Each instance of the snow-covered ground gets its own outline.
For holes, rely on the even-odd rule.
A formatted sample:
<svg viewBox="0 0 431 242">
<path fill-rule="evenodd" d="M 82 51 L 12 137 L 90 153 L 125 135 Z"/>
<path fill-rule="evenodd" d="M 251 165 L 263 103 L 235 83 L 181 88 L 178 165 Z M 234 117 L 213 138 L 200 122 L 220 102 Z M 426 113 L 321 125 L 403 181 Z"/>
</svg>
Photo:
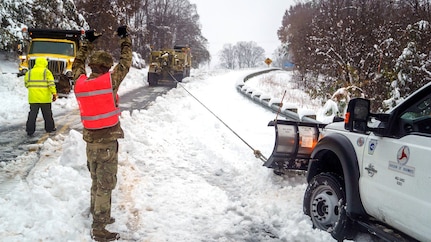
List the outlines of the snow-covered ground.
<svg viewBox="0 0 431 242">
<path fill-rule="evenodd" d="M 267 158 L 272 152 L 274 141 L 274 130 L 266 124 L 276 116 L 242 96 L 235 88 L 238 80 L 254 70 L 229 71 L 223 70 L 193 70 L 191 77 L 185 79 L 183 84 L 159 97 L 148 109 L 122 113 L 121 121 L 126 137 L 120 140 L 118 183 L 113 193 L 112 214 L 117 220 L 107 229 L 120 232 L 122 241 L 326 241 L 334 241 L 328 233 L 313 229 L 310 219 L 302 213 L 302 198 L 306 185 L 304 177 L 282 177 L 274 175 L 272 171 L 262 166 L 262 161 L 254 157 L 253 151 L 198 102 L 188 94 L 188 90 L 256 150 L 260 150 Z M 79 130 L 73 129 L 67 133 L 58 132 L 39 145 L 39 153 L 30 147 L 24 154 L 9 162 L 0 161 L 0 241 L 91 241 L 90 236 L 91 217 L 89 211 L 91 179 L 86 166 L 85 143 Z M 23 136 L 28 111 L 27 92 L 23 84 L 23 78 L 12 74 L 1 74 L 0 79 L 0 93 L 2 100 L 0 107 L 0 125 L 22 124 Z M 147 84 L 143 82 L 146 71 L 132 68 L 120 89 L 120 94 L 127 95 L 127 91 Z M 54 118 L 56 113 L 77 111 L 75 98 L 57 100 L 53 105 Z M 1 59 L 2 72 L 15 72 L 16 65 Z M 272 75 L 281 77 L 282 82 L 289 83 L 289 74 L 280 72 Z M 249 85 L 262 88 L 259 77 L 249 80 Z M 317 106 L 305 98 L 307 110 Z M 37 125 L 43 128 L 43 121 L 40 114 Z"/>
</svg>

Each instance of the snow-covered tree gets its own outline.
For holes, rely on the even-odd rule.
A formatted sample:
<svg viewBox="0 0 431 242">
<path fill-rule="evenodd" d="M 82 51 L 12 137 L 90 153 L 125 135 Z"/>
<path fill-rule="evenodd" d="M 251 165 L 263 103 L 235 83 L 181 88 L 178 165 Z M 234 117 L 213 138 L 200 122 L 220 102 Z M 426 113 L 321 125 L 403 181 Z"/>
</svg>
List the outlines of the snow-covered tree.
<svg viewBox="0 0 431 242">
<path fill-rule="evenodd" d="M 193 52 L 193 65 L 197 66 L 201 63 L 209 61 L 210 57 L 207 47 L 207 40 L 202 36 L 196 6 L 187 0 L 157 0 L 153 1 L 147 0 L 127 0 L 123 1 L 101 0 L 97 1 L 81 0 L 0 0 L 0 50 L 12 51 L 16 50 L 23 37 L 22 32 L 23 28 L 77 29 L 93 29 L 104 34 L 95 45 L 101 45 L 96 47 L 111 51 L 116 57 L 119 49 L 115 32 L 119 25 L 127 25 L 133 37 L 134 45 L 134 51 L 145 57 L 148 56 L 153 40 L 166 42 L 171 49 L 176 44 L 188 44 Z M 148 26 L 155 26 L 159 28 L 152 28 Z M 163 38 L 163 34 L 170 34 Z"/>
<path fill-rule="evenodd" d="M 429 62 L 431 50 L 430 35 L 428 24 L 431 20 L 431 0 L 383 0 L 379 1 L 371 0 L 314 0 L 306 3 L 299 3 L 286 12 L 282 22 L 282 26 L 278 32 L 279 38 L 282 42 L 288 44 L 298 71 L 298 76 L 302 78 L 304 89 L 319 96 L 328 97 L 341 87 L 356 86 L 364 90 L 368 98 L 372 99 L 372 109 L 375 110 L 380 107 L 384 100 L 388 100 L 399 94 L 401 98 L 415 90 L 430 80 L 430 70 Z"/>
<path fill-rule="evenodd" d="M 427 83 L 431 80 L 431 58 L 430 53 L 431 49 L 429 46 L 431 43 L 429 36 L 431 35 L 431 27 L 428 21 L 422 20 L 411 25 L 408 25 L 405 31 L 405 47 L 400 55 L 396 60 L 394 70 L 396 74 L 396 81 L 392 85 L 392 93 L 397 94 L 396 90 L 399 92 L 399 96 L 391 96 L 391 99 L 395 100 L 391 103 L 398 103 L 395 101 L 406 97 L 414 91 Z"/>
<path fill-rule="evenodd" d="M 16 50 L 19 41 L 23 38 L 22 33 L 22 29 L 27 25 L 25 21 L 32 21 L 32 13 L 31 8 L 32 4 L 32 0 L 0 0 L 0 22 L 1 26 L 0 31 L 0 49 L 8 51 Z"/>
<path fill-rule="evenodd" d="M 16 50 L 18 43 L 23 39 L 22 30 L 24 28 L 47 28 L 70 29 L 74 29 L 89 28 L 83 16 L 77 12 L 74 2 L 71 0 L 0 0 L 0 21 L 1 25 L 0 34 L 0 49 L 8 51 Z"/>
<path fill-rule="evenodd" d="M 242 68 L 248 68 L 255 67 L 264 62 L 264 49 L 256 44 L 256 42 L 252 41 L 248 42 L 244 41 L 238 41 L 235 45 L 229 44 L 225 44 L 222 50 L 219 55 L 220 65 L 224 67 L 229 69 Z"/>
<path fill-rule="evenodd" d="M 29 27 L 39 28 L 58 29 L 72 29 L 70 30 L 88 29 L 88 25 L 86 21 L 82 15 L 78 13 L 75 5 L 72 0 L 34 0 L 32 7 L 32 21 L 28 22 Z"/>
<path fill-rule="evenodd" d="M 223 48 L 219 54 L 220 65 L 225 68 L 230 69 L 235 69 L 236 58 L 235 57 L 235 50 L 233 45 L 231 44 L 225 44 L 223 47 Z"/>
</svg>

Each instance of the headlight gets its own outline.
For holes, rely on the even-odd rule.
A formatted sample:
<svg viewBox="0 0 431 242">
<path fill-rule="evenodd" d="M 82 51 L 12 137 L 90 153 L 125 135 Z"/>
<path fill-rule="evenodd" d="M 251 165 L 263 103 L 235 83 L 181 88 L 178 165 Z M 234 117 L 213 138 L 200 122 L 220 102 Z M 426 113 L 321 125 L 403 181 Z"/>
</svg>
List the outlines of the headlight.
<svg viewBox="0 0 431 242">
<path fill-rule="evenodd" d="M 28 70 L 27 68 L 21 68 L 20 66 L 19 71 L 18 77 L 21 76 L 25 75 Z"/>
<path fill-rule="evenodd" d="M 19 56 L 20 62 L 23 63 L 25 62 L 26 58 L 26 56 Z"/>
</svg>

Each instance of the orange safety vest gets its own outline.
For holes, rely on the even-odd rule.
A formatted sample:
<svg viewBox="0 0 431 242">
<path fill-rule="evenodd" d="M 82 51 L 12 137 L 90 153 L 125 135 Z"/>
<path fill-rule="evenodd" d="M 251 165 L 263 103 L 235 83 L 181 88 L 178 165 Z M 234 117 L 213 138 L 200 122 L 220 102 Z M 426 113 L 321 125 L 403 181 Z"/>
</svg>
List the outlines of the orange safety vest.
<svg viewBox="0 0 431 242">
<path fill-rule="evenodd" d="M 101 129 L 114 126 L 119 122 L 120 109 L 117 107 L 112 87 L 111 76 L 109 72 L 93 79 L 88 79 L 86 75 L 81 75 L 76 81 L 74 90 L 80 110 L 82 125 L 87 129 Z"/>
</svg>

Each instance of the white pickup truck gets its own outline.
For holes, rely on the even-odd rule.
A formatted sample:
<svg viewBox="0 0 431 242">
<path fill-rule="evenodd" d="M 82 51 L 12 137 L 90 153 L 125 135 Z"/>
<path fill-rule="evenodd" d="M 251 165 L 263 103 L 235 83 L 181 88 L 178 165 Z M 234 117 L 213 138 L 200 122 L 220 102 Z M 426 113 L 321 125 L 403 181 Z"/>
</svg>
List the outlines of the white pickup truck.
<svg viewBox="0 0 431 242">
<path fill-rule="evenodd" d="M 362 98 L 352 99 L 349 103 L 344 122 L 334 122 L 328 125 L 296 121 L 278 120 L 270 122 L 276 129 L 276 140 L 273 153 L 264 165 L 279 174 L 289 170 L 306 170 L 308 186 L 304 195 L 303 206 L 304 213 L 310 216 L 314 227 L 327 231 L 337 240 L 353 239 L 359 231 L 372 233 L 385 241 L 431 241 L 431 82 L 418 90 L 387 113 L 376 114 L 370 113 L 370 101 Z"/>
</svg>

